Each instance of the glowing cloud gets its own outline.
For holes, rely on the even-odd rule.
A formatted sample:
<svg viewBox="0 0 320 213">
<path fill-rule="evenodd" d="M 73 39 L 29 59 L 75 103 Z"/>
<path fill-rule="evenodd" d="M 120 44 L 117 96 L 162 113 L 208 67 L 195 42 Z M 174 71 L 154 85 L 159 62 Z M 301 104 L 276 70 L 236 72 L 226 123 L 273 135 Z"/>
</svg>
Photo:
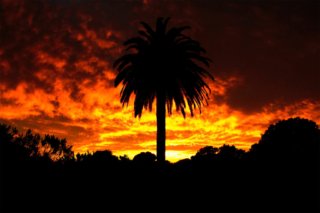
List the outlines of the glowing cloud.
<svg viewBox="0 0 320 213">
<path fill-rule="evenodd" d="M 225 143 L 235 145 L 240 148 L 247 149 L 254 143 L 258 142 L 261 135 L 270 124 L 278 120 L 298 116 L 310 119 L 320 123 L 319 71 L 317 33 L 313 31 L 315 24 L 312 18 L 315 14 L 311 6 L 305 6 L 309 12 L 285 10 L 290 20 L 284 19 L 276 12 L 276 7 L 271 5 L 265 6 L 257 2 L 252 6 L 227 3 L 214 3 L 204 2 L 207 6 L 200 5 L 196 1 L 178 6 L 178 2 L 166 1 L 166 7 L 159 1 L 132 1 L 128 6 L 116 1 L 77 1 L 68 3 L 61 1 L 33 1 L 28 4 L 24 1 L 1 1 L 0 26 L 0 121 L 15 125 L 22 129 L 30 128 L 39 133 L 48 133 L 65 138 L 73 145 L 75 152 L 83 152 L 107 149 L 118 155 L 127 154 L 130 158 L 142 151 L 151 151 L 155 153 L 156 139 L 156 121 L 155 112 L 144 112 L 141 119 L 134 119 L 132 105 L 122 108 L 119 99 L 120 88 L 113 88 L 115 73 L 111 66 L 113 61 L 122 51 L 122 42 L 137 29 L 139 20 L 154 20 L 155 14 L 183 14 L 175 19 L 177 23 L 190 24 L 193 28 L 190 33 L 203 42 L 214 62 L 212 70 L 216 80 L 210 85 L 212 96 L 209 105 L 202 110 L 202 115 L 196 112 L 195 117 L 185 119 L 180 115 L 175 113 L 167 119 L 167 158 L 172 161 L 189 157 L 204 145 L 220 146 Z M 251 16 L 255 18 L 251 27 L 247 23 Z M 292 45 L 300 49 L 292 51 Z M 301 29 L 299 34 L 294 29 Z M 205 8 L 211 8 L 214 12 Z"/>
</svg>

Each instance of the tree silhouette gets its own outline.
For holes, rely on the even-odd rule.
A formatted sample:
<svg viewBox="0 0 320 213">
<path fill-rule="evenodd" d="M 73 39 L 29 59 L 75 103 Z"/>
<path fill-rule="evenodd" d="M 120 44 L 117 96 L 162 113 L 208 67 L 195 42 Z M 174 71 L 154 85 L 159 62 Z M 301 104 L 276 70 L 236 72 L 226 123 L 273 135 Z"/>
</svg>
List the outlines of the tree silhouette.
<svg viewBox="0 0 320 213">
<path fill-rule="evenodd" d="M 153 153 L 149 152 L 142 152 L 134 156 L 133 161 L 134 162 L 138 163 L 139 164 L 151 165 L 155 162 L 156 158 L 156 157 Z"/>
<path fill-rule="evenodd" d="M 212 146 L 205 146 L 197 151 L 196 155 L 191 157 L 192 160 L 196 161 L 205 162 L 214 160 L 219 149 Z"/>
<path fill-rule="evenodd" d="M 30 151 L 21 144 L 23 143 L 18 143 L 19 141 L 17 137 L 18 135 L 18 131 L 16 128 L 9 125 L 4 124 L 0 124 L 0 157 L 1 169 L 4 165 L 9 167 L 14 164 L 18 164 L 18 162 L 23 161 L 29 157 L 30 155 Z"/>
<path fill-rule="evenodd" d="M 119 72 L 114 83 L 117 87 L 121 82 L 123 86 L 120 95 L 120 102 L 124 105 L 128 105 L 131 95 L 135 94 L 134 107 L 134 115 L 141 117 L 143 108 L 151 110 L 155 98 L 156 100 L 157 134 L 157 158 L 158 162 L 165 162 L 165 125 L 166 111 L 171 115 L 173 103 L 175 104 L 176 110 L 181 112 L 185 118 L 185 110 L 188 106 L 192 117 L 195 108 L 199 108 L 201 114 L 201 106 L 208 103 L 210 89 L 205 81 L 206 76 L 213 79 L 212 76 L 203 65 L 209 67 L 210 60 L 202 55 L 207 52 L 202 48 L 198 42 L 183 34 L 183 31 L 191 27 L 186 26 L 167 29 L 167 25 L 170 18 L 157 18 L 155 30 L 146 22 L 141 22 L 144 29 L 138 31 L 139 36 L 131 38 L 124 43 L 127 53 L 119 58 L 114 62 L 114 66 Z"/>
<path fill-rule="evenodd" d="M 290 161 L 295 160 L 300 161 L 310 161 L 317 162 L 319 161 L 315 158 L 319 158 L 320 152 L 320 130 L 318 126 L 315 122 L 310 120 L 297 117 L 298 118 L 291 118 L 287 120 L 282 120 L 274 124 L 270 125 L 266 132 L 262 136 L 259 143 L 253 145 L 250 150 L 250 155 L 255 158 L 263 160 L 276 161 Z"/>
<path fill-rule="evenodd" d="M 67 144 L 66 139 L 60 139 L 53 135 L 46 135 L 43 137 L 36 133 L 35 134 L 29 129 L 23 134 L 19 133 L 17 129 L 8 125 L 0 124 L 0 139 L 1 151 L 7 155 L 13 157 L 20 158 L 25 155 L 27 157 L 35 158 L 39 158 L 44 157 L 53 160 L 62 160 L 69 159 L 73 158 L 74 154 L 72 150 L 72 146 Z M 14 154 L 15 151 L 16 153 L 19 149 L 20 154 Z M 21 151 L 22 149 L 24 153 L 22 156 Z"/>
<path fill-rule="evenodd" d="M 0 126 L 0 212 L 43 212 L 44 208 L 47 212 L 71 211 L 93 212 L 118 211 L 131 211 L 147 212 L 151 209 L 158 211 L 165 211 L 169 209 L 173 211 L 210 212 L 258 212 L 263 211 L 304 212 L 319 212 L 320 188 L 319 158 L 320 154 L 320 130 L 316 123 L 306 119 L 295 118 L 281 121 L 269 127 L 257 145 L 253 146 L 249 153 L 230 145 L 223 145 L 219 147 L 207 146 L 198 150 L 196 154 L 189 159 L 185 159 L 175 163 L 157 164 L 155 155 L 149 152 L 143 152 L 136 155 L 132 160 L 125 156 L 117 157 L 107 150 L 77 154 L 75 158 L 62 157 L 59 161 L 50 160 L 49 154 L 60 155 L 61 146 L 65 146 L 63 140 L 50 136 L 40 136 L 28 130 L 22 134 L 18 132 L 16 128 L 2 124 Z M 43 142 L 46 148 L 50 143 L 50 148 L 42 155 Z M 174 193 L 168 193 L 164 203 L 163 194 L 169 191 Z M 134 192 L 133 196 L 128 196 L 128 192 Z M 119 206 L 119 201 L 126 204 Z M 216 205 L 211 205 L 213 199 Z M 59 203 L 55 203 L 58 197 Z"/>
<path fill-rule="evenodd" d="M 71 145 L 67 145 L 67 143 L 66 139 L 60 139 L 56 137 L 53 135 L 45 135 L 41 142 L 41 150 L 45 155 L 49 155 L 51 159 L 55 160 L 62 159 L 69 159 L 74 157 L 74 154 L 72 150 L 72 146 Z"/>
<path fill-rule="evenodd" d="M 224 144 L 223 146 L 219 147 L 219 150 L 217 155 L 217 159 L 224 161 L 227 161 L 234 162 L 243 158 L 244 158 L 245 154 L 245 151 L 241 149 L 236 148 L 234 145 L 230 145 Z"/>
<path fill-rule="evenodd" d="M 274 124 L 270 125 L 263 135 L 258 143 L 252 146 L 248 154 L 253 167 L 250 168 L 258 175 L 254 178 L 264 180 L 264 184 L 258 183 L 259 191 L 263 191 L 267 194 L 276 191 L 274 195 L 274 202 L 280 201 L 282 206 L 286 206 L 300 212 L 319 212 L 320 188 L 320 130 L 318 125 L 313 121 L 297 117 L 285 120 L 281 120 Z"/>
</svg>

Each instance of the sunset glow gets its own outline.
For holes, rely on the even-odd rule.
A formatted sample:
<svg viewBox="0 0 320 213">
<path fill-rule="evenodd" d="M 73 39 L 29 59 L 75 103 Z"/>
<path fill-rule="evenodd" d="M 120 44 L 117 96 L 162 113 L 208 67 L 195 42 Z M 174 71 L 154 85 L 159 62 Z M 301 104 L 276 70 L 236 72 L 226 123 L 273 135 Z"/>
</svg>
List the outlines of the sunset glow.
<svg viewBox="0 0 320 213">
<path fill-rule="evenodd" d="M 122 107 L 119 100 L 121 87 L 114 88 L 113 83 L 116 73 L 112 68 L 113 60 L 123 52 L 122 42 L 136 33 L 140 19 L 153 20 L 155 15 L 170 14 L 179 10 L 181 15 L 177 15 L 176 22 L 191 25 L 191 31 L 206 48 L 214 63 L 210 69 L 215 77 L 215 81 L 210 83 L 211 93 L 209 105 L 203 108 L 201 115 L 198 110 L 192 118 L 188 112 L 186 118 L 176 112 L 167 117 L 166 134 L 167 159 L 174 162 L 195 154 L 201 147 L 228 144 L 247 150 L 255 143 L 270 124 L 278 120 L 299 116 L 320 123 L 320 111 L 319 64 L 316 59 L 320 49 L 317 37 L 313 32 L 303 31 L 299 34 L 292 29 L 290 25 L 281 19 L 272 6 L 265 8 L 258 5 L 252 7 L 249 12 L 261 26 L 245 26 L 244 22 L 237 23 L 229 9 L 245 15 L 248 11 L 237 10 L 237 5 L 225 4 L 225 14 L 216 14 L 214 18 L 220 18 L 221 22 L 217 29 L 212 29 L 205 19 L 206 10 L 194 1 L 189 2 L 181 8 L 177 7 L 178 1 L 173 1 L 165 8 L 158 8 L 156 1 L 132 1 L 126 6 L 113 2 L 109 8 L 108 1 L 92 1 L 93 9 L 89 9 L 88 3 L 55 1 L 51 2 L 41 1 L 34 5 L 25 1 L 1 1 L 2 11 L 1 22 L 0 55 L 0 122 L 11 124 L 22 130 L 30 129 L 41 134 L 52 134 L 65 139 L 73 146 L 74 151 L 82 153 L 108 149 L 116 155 L 127 155 L 131 158 L 138 153 L 148 151 L 156 153 L 156 119 L 155 112 L 144 111 L 141 118 L 134 118 L 132 104 Z M 298 12 L 288 22 L 304 27 L 304 22 L 313 25 Z M 250 47 L 245 48 L 239 44 L 245 42 L 248 37 L 259 46 L 259 51 Z M 236 24 L 241 24 L 248 28 L 248 32 L 241 32 Z M 112 13 L 112 6 L 118 9 L 125 17 Z M 278 37 L 282 33 L 292 35 L 290 39 Z M 270 20 L 265 20 L 266 14 L 272 14 Z M 213 35 L 216 35 L 215 41 L 211 41 Z M 290 47 L 294 43 L 297 50 Z M 233 38 L 236 34 L 239 43 Z M 228 39 L 232 40 L 229 48 Z M 305 36 L 306 40 L 299 38 Z"/>
</svg>

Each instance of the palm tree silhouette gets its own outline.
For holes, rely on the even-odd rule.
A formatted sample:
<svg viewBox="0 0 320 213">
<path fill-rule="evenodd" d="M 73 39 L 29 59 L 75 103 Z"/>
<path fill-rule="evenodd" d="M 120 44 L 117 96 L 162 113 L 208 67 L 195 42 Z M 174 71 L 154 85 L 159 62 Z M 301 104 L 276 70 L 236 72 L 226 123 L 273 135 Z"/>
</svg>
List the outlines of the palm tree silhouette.
<svg viewBox="0 0 320 213">
<path fill-rule="evenodd" d="M 185 118 L 185 108 L 188 106 L 192 117 L 195 108 L 198 108 L 201 114 L 201 106 L 208 103 L 210 89 L 206 83 L 204 78 L 211 78 L 213 81 L 213 77 L 204 66 L 209 67 L 210 59 L 203 56 L 206 51 L 202 48 L 198 42 L 187 36 L 182 33 L 185 30 L 190 28 L 189 26 L 175 27 L 167 29 L 167 25 L 170 18 L 157 18 L 155 30 L 145 22 L 141 22 L 143 29 L 138 31 L 139 36 L 128 39 L 124 44 L 127 53 L 116 60 L 113 65 L 119 72 L 115 79 L 114 83 L 116 88 L 122 81 L 123 87 L 120 94 L 120 102 L 124 105 L 128 105 L 131 94 L 135 94 L 134 107 L 134 115 L 141 117 L 143 108 L 148 109 L 152 112 L 152 104 L 156 98 L 157 136 L 157 162 L 165 162 L 165 140 L 166 136 L 165 129 L 166 107 L 169 115 L 171 115 L 173 103 L 175 104 L 176 110 L 181 112 Z"/>
</svg>

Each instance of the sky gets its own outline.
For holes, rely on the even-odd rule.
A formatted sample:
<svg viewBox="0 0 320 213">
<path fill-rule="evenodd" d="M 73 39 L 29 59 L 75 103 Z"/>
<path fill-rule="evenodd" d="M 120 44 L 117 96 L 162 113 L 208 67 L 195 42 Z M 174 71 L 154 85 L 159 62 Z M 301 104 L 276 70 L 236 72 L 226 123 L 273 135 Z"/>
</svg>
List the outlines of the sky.
<svg viewBox="0 0 320 213">
<path fill-rule="evenodd" d="M 156 147 L 156 119 L 155 112 L 144 111 L 141 118 L 134 118 L 132 103 L 123 108 L 119 101 L 121 86 L 115 88 L 113 82 L 117 72 L 112 67 L 113 61 L 124 53 L 123 42 L 136 34 L 142 20 L 154 26 L 157 17 L 172 17 L 168 26 L 192 26 L 186 33 L 200 42 L 213 62 L 209 69 L 216 81 L 210 83 L 211 91 L 209 105 L 203 108 L 201 114 L 197 110 L 193 118 L 188 113 L 185 120 L 181 114 L 173 113 L 167 120 L 167 160 L 174 161 L 189 157 L 202 147 L 227 144 L 248 150 L 252 144 L 256 143 L 269 125 L 279 120 L 299 116 L 320 123 L 320 46 L 319 42 L 320 12 L 320 1 L 274 0 L 233 0 L 108 0 L 104 1 L 90 0 L 0 0 L 0 122 L 13 125 L 23 131 L 30 128 L 35 132 L 43 134 L 52 134 L 68 140 L 76 153 L 90 152 L 108 149 L 116 155 L 127 155 L 131 158 L 138 153 L 148 151 L 155 153 Z"/>
</svg>

